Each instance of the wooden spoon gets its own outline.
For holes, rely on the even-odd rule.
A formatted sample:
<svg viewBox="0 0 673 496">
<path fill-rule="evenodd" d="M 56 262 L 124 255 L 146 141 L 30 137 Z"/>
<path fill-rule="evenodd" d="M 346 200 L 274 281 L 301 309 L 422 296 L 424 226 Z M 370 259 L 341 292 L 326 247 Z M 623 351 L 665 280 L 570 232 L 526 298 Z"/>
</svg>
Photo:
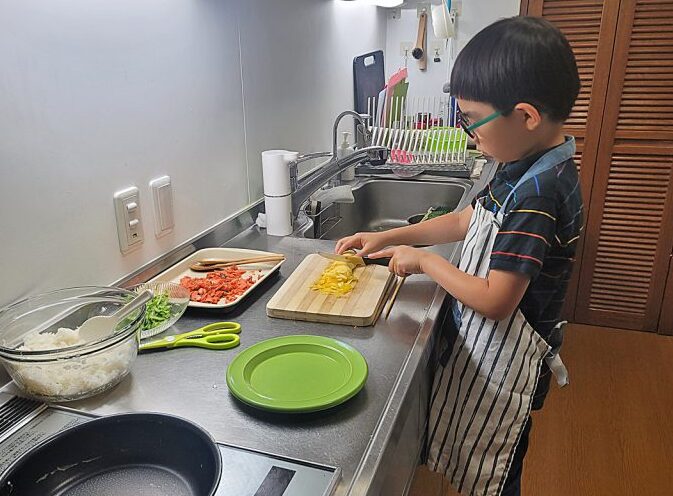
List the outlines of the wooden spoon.
<svg viewBox="0 0 673 496">
<path fill-rule="evenodd" d="M 412 52 L 412 56 L 419 61 L 419 69 L 424 72 L 427 68 L 426 40 L 427 26 L 427 12 L 422 12 L 419 17 L 419 25 L 416 45 Z"/>
<path fill-rule="evenodd" d="M 286 259 L 283 255 L 271 255 L 267 256 L 251 257 L 246 258 L 225 260 L 208 259 L 207 261 L 200 261 L 190 266 L 191 271 L 204 272 L 217 270 L 238 265 L 261 263 L 279 262 Z"/>
</svg>

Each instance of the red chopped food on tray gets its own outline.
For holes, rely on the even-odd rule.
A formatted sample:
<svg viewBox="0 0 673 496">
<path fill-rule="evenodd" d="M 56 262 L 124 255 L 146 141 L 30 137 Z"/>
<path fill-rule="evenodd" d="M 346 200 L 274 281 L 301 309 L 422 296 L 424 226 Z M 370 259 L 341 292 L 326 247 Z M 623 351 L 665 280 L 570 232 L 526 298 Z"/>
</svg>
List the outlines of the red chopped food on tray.
<svg viewBox="0 0 673 496">
<path fill-rule="evenodd" d="M 208 273 L 205 278 L 199 278 L 187 276 L 182 277 L 179 284 L 190 291 L 190 297 L 191 301 L 206 303 L 217 304 L 224 298 L 224 303 L 230 303 L 238 298 L 252 286 L 253 286 L 261 274 L 252 273 L 257 271 L 246 271 L 240 269 L 236 266 L 223 269 Z"/>
</svg>

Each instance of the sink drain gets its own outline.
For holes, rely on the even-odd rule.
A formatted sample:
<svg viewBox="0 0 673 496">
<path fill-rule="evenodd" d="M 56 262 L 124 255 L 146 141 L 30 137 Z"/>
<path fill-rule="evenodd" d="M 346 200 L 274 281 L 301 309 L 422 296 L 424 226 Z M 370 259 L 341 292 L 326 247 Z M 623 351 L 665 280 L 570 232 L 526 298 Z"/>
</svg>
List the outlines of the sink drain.
<svg viewBox="0 0 673 496">
<path fill-rule="evenodd" d="M 422 222 L 421 221 L 425 215 L 426 214 L 416 214 L 407 218 L 407 222 L 410 224 L 416 224 L 420 222 Z"/>
</svg>

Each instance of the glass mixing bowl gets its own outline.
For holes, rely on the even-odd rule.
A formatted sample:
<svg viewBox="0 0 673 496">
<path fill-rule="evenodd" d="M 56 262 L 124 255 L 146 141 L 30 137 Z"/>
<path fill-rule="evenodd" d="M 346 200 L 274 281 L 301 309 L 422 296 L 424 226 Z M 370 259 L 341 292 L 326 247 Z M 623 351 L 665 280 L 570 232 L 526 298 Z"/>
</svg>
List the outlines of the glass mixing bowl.
<svg viewBox="0 0 673 496">
<path fill-rule="evenodd" d="M 0 360 L 18 387 L 29 396 L 47 402 L 61 402 L 81 399 L 98 394 L 115 386 L 128 374 L 137 355 L 140 328 L 145 312 L 144 306 L 131 313 L 104 337 L 88 343 L 80 337 L 77 329 L 85 320 L 98 315 L 110 315 L 136 295 L 132 291 L 113 287 L 76 287 L 58 290 L 24 299 L 0 310 Z"/>
</svg>

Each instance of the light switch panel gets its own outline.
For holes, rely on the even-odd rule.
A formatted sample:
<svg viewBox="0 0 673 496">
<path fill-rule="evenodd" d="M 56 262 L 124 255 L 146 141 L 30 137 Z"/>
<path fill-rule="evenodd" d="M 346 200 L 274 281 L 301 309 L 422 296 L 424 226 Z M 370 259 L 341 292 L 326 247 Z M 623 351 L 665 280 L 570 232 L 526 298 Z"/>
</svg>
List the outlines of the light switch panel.
<svg viewBox="0 0 673 496">
<path fill-rule="evenodd" d="M 174 225 L 173 198 L 171 180 L 169 176 L 164 176 L 152 180 L 149 184 L 153 196 L 155 235 L 158 238 L 172 232 Z"/>
<path fill-rule="evenodd" d="M 143 241 L 143 229 L 141 215 L 139 192 L 138 187 L 131 187 L 126 189 L 119 191 L 114 194 L 114 202 L 119 244 L 121 252 L 125 254 L 139 247 Z"/>
</svg>

